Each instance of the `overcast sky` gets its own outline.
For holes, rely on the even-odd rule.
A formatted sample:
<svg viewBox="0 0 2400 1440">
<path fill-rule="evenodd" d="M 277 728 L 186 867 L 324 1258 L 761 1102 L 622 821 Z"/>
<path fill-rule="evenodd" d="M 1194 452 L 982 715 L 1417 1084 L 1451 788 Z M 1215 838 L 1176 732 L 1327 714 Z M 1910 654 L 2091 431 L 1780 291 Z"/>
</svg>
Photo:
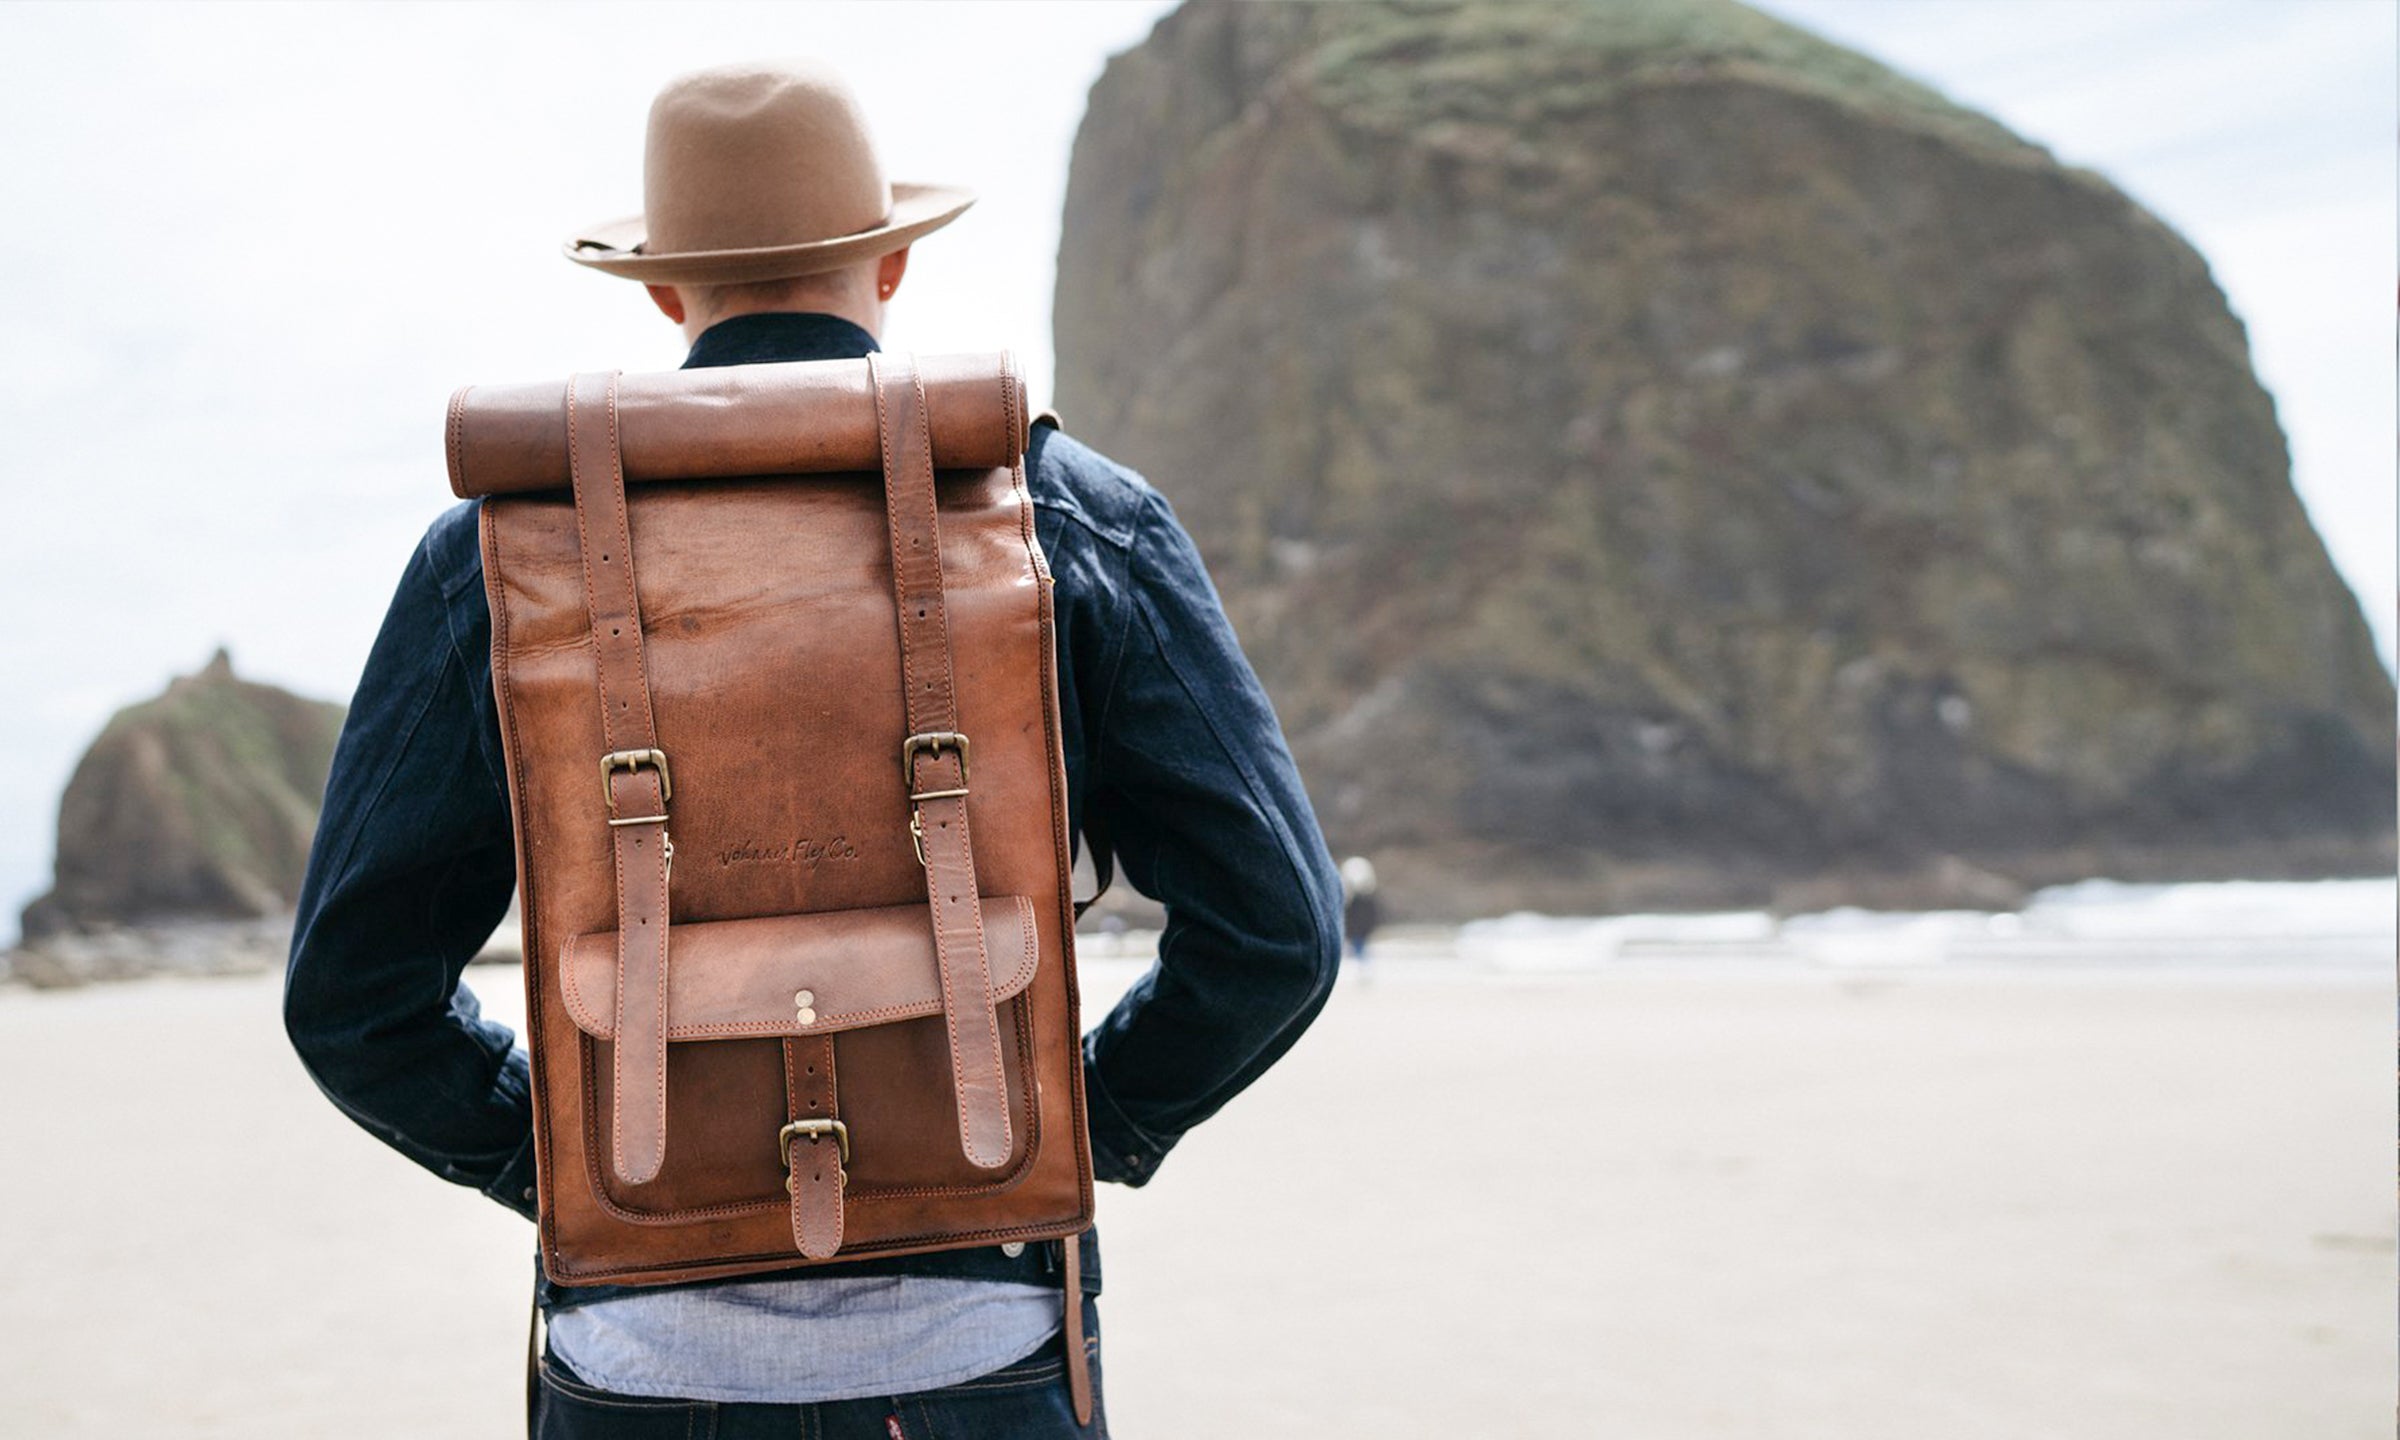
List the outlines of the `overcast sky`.
<svg viewBox="0 0 2400 1440">
<path fill-rule="evenodd" d="M 675 365 L 683 347 L 632 286 L 566 264 L 555 246 L 581 223 L 638 210 L 640 138 L 648 96 L 674 72 L 731 59 L 812 52 L 848 66 L 896 177 L 967 182 L 986 197 L 964 220 L 920 246 L 887 340 L 900 347 L 1018 349 L 1046 389 L 1051 273 L 1069 142 L 1104 58 L 1137 41 L 1167 4 L 1120 3 L 502 6 L 0 5 L 0 287 L 0 431 L 9 513 L 0 533 L 0 697 L 9 709 L 12 780 L 0 805 L 0 938 L 46 880 L 57 797 L 78 754 L 110 712 L 230 644 L 241 672 L 326 697 L 346 697 L 414 537 L 448 499 L 437 438 L 443 400 L 457 384 Z M 2293 443 L 2300 490 L 2392 654 L 2394 594 L 2395 7 L 2386 0 L 1773 0 L 1765 7 L 1879 56 L 2120 184 L 2195 241 L 2244 318 Z"/>
</svg>

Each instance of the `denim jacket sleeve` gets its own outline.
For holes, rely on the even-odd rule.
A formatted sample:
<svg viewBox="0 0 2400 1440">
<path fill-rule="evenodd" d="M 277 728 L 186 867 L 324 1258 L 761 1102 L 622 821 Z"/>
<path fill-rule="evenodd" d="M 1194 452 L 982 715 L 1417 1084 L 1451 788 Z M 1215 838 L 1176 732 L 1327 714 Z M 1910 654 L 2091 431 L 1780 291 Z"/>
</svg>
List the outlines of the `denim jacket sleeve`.
<svg viewBox="0 0 2400 1440">
<path fill-rule="evenodd" d="M 459 507 L 435 525 L 408 565 L 366 665 L 337 747 L 298 909 L 285 989 L 286 1030 L 312 1078 L 336 1105 L 370 1132 L 445 1179 L 475 1187 L 520 1213 L 533 1215 L 529 1065 L 508 1027 L 483 1019 L 462 970 L 506 912 L 514 886 L 513 836 L 484 667 L 469 661 L 488 645 L 471 507 Z"/>
<path fill-rule="evenodd" d="M 1126 573 L 1123 639 L 1093 738 L 1090 797 L 1128 881 L 1167 912 L 1155 965 L 1086 1037 L 1086 1075 L 1095 1165 L 1100 1178 L 1140 1185 L 1184 1132 L 1215 1112 L 1284 1053 L 1323 1005 L 1340 967 L 1339 880 L 1271 705 L 1239 645 L 1202 560 L 1163 496 L 1144 486 Z"/>
</svg>

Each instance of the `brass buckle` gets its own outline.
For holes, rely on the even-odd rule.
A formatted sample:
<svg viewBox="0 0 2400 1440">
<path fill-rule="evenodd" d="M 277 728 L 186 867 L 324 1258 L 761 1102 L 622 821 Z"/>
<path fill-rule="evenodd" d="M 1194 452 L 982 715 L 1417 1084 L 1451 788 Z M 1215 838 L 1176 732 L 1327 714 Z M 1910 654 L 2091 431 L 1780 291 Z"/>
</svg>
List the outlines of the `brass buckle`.
<svg viewBox="0 0 2400 1440">
<path fill-rule="evenodd" d="M 953 732 L 927 732 L 911 735 L 903 741 L 900 760 L 905 784 L 912 787 L 908 798 L 912 808 L 908 827 L 912 838 L 912 848 L 921 867 L 927 867 L 921 813 L 916 807 L 929 800 L 966 797 L 969 768 L 969 739 L 964 733 Z M 946 748 L 956 750 L 960 760 L 960 786 L 953 788 L 929 791 L 914 791 L 914 762 L 920 753 L 933 753 Z"/>
<path fill-rule="evenodd" d="M 830 1134 L 835 1138 L 842 1162 L 847 1165 L 851 1155 L 848 1129 L 841 1120 L 828 1118 L 809 1118 L 789 1122 L 779 1131 L 779 1145 L 784 1166 L 788 1172 L 791 1166 L 792 1145 L 795 1138 L 806 1137 L 813 1142 L 820 1137 Z"/>
<path fill-rule="evenodd" d="M 665 751 L 655 748 L 609 752 L 600 759 L 600 775 L 604 799 L 610 815 L 609 825 L 616 826 L 665 822 L 668 817 L 663 813 L 654 816 L 618 817 L 610 777 L 616 770 L 635 771 L 646 765 L 657 770 L 661 779 L 662 801 L 672 801 L 671 773 Z"/>
<path fill-rule="evenodd" d="M 965 734 L 953 731 L 912 734 L 905 739 L 901 747 L 900 762 L 905 785 L 914 786 L 914 760 L 919 753 L 932 753 L 947 748 L 957 751 L 961 764 L 961 785 L 967 784 L 969 763 L 969 740 Z"/>
</svg>

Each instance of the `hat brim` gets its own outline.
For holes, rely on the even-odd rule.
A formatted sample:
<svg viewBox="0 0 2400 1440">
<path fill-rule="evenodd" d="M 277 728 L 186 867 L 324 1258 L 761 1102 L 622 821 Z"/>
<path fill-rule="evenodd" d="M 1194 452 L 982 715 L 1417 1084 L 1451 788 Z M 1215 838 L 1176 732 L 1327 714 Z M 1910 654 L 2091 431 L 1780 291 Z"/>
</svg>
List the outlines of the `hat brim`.
<svg viewBox="0 0 2400 1440">
<path fill-rule="evenodd" d="M 892 182 L 892 206 L 884 223 L 872 230 L 787 246 L 661 253 L 644 252 L 647 224 L 639 215 L 592 226 L 567 240 L 562 248 L 569 260 L 604 273 L 654 284 L 706 284 L 766 281 L 836 270 L 895 251 L 954 220 L 977 199 L 972 191 L 954 186 Z"/>
</svg>

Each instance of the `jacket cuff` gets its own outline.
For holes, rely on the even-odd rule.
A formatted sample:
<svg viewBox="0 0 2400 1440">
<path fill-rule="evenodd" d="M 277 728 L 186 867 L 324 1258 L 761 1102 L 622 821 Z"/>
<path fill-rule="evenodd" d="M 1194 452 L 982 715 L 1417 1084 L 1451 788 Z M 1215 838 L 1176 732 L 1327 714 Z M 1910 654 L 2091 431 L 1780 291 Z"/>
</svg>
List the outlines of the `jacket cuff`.
<svg viewBox="0 0 2400 1440">
<path fill-rule="evenodd" d="M 1164 1135 L 1141 1127 L 1125 1114 L 1099 1076 L 1091 1039 L 1087 1036 L 1083 1045 L 1086 1104 L 1095 1179 L 1138 1188 L 1148 1181 L 1181 1135 Z"/>
<path fill-rule="evenodd" d="M 484 1194 L 529 1220 L 537 1219 L 536 1175 L 533 1138 L 530 1133 L 494 1181 L 482 1190 Z"/>
</svg>

